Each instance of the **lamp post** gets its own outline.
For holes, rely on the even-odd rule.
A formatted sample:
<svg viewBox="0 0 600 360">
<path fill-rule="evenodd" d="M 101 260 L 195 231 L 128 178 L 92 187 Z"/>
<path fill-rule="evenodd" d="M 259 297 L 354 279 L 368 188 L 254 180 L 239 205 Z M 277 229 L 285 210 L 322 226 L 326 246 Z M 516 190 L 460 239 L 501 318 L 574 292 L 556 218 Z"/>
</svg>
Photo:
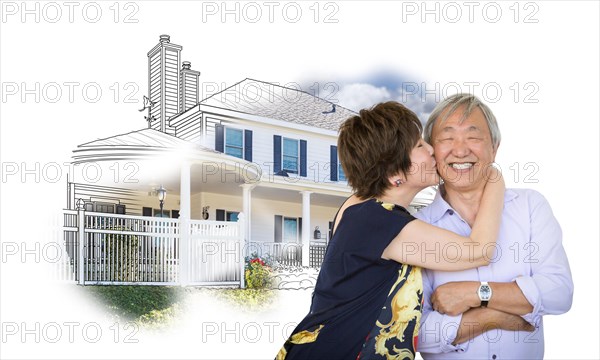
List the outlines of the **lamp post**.
<svg viewBox="0 0 600 360">
<path fill-rule="evenodd" d="M 159 189 L 157 191 L 158 198 L 160 203 L 160 217 L 163 217 L 163 210 L 164 200 L 166 197 L 166 193 L 167 193 L 166 189 L 164 189 L 162 185 L 161 185 Z"/>
</svg>

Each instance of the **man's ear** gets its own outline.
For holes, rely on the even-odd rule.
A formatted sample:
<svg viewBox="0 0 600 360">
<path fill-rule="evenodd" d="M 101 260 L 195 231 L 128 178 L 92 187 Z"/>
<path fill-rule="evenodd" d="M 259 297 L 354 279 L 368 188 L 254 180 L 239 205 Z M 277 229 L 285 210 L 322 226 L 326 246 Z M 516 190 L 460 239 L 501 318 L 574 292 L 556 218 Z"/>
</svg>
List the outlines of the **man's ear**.
<svg viewBox="0 0 600 360">
<path fill-rule="evenodd" d="M 499 143 L 494 147 L 493 152 L 493 160 L 495 163 L 495 158 L 497 154 L 497 151 L 500 145 L 500 143 Z"/>
</svg>

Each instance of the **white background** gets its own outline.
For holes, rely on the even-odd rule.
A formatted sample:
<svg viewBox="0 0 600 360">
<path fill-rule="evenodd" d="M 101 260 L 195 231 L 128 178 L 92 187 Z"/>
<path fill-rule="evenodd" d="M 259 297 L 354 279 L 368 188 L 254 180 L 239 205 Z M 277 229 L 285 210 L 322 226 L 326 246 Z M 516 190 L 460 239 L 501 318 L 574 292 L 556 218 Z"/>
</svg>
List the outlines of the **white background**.
<svg viewBox="0 0 600 360">
<path fill-rule="evenodd" d="M 308 93 L 310 84 L 318 82 L 322 91 L 341 104 L 356 109 L 389 98 L 398 98 L 397 85 L 412 82 L 429 91 L 425 102 L 409 99 L 416 111 L 427 112 L 427 105 L 456 90 L 456 83 L 464 92 L 472 82 L 475 94 L 487 101 L 499 120 L 503 138 L 497 158 L 509 186 L 535 188 L 547 197 L 563 230 L 564 245 L 570 260 L 575 286 L 574 306 L 566 315 L 545 317 L 547 359 L 598 358 L 599 249 L 598 242 L 599 3 L 592 1 L 495 2 L 427 2 L 298 2 L 248 3 L 139 1 L 135 2 L 71 2 L 4 2 L 0 27 L 2 100 L 1 105 L 1 159 L 2 163 L 1 230 L 2 242 L 42 244 L 49 240 L 48 227 L 53 210 L 63 207 L 66 201 L 66 174 L 53 183 L 54 174 L 22 176 L 23 164 L 30 169 L 50 163 L 68 162 L 75 145 L 145 127 L 140 99 L 147 93 L 147 53 L 158 41 L 159 34 L 169 34 L 172 42 L 183 46 L 182 60 L 192 61 L 192 68 L 201 72 L 200 82 L 231 85 L 247 77 L 284 84 L 297 81 Z M 190 316 L 171 331 L 158 334 L 136 333 L 137 344 L 126 343 L 124 329 L 117 335 L 103 322 L 94 305 L 74 291 L 45 282 L 43 260 L 3 256 L 1 271 L 1 313 L 4 332 L 8 323 L 19 325 L 19 333 L 2 339 L 0 356 L 10 358 L 272 358 L 283 342 L 284 324 L 299 321 L 309 308 L 310 292 L 282 293 L 277 310 L 241 316 L 230 309 L 214 310 L 220 306 L 203 297 L 190 310 Z M 96 344 L 81 334 L 82 326 L 91 322 L 101 324 L 103 332 Z M 23 326 L 34 330 L 38 322 L 40 339 L 30 334 L 21 340 Z M 81 324 L 70 341 L 65 321 Z M 82 93 L 85 84 L 101 87 L 102 95 L 94 102 L 94 88 Z M 268 339 L 269 321 L 277 322 L 274 339 Z M 332 81 L 340 87 L 334 94 L 323 86 Z M 263 337 L 252 335 L 252 324 L 259 324 Z M 18 166 L 17 174 L 6 174 L 8 163 Z M 63 331 L 62 337 L 52 335 L 53 322 Z M 133 103 L 124 101 L 129 92 L 134 90 Z M 69 96 L 69 82 L 75 82 L 72 100 Z M 235 11 L 222 18 L 224 6 Z M 216 323 L 217 335 L 207 335 Z M 23 17 L 24 5 L 33 12 Z M 425 7 L 432 11 L 423 18 Z M 223 329 L 233 329 L 229 336 Z"/>
</svg>

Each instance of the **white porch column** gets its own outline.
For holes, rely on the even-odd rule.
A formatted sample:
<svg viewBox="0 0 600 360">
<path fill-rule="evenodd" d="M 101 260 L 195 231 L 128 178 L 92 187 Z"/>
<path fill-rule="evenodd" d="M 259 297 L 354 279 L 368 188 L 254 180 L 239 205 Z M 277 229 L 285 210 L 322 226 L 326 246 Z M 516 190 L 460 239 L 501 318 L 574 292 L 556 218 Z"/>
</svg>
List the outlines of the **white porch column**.
<svg viewBox="0 0 600 360">
<path fill-rule="evenodd" d="M 190 264 L 190 242 L 191 234 L 190 230 L 191 208 L 191 181 L 190 168 L 191 164 L 187 161 L 181 163 L 180 186 L 180 210 L 179 214 L 180 226 L 180 280 L 179 278 L 180 285 L 185 286 L 190 282 L 189 274 Z"/>
<path fill-rule="evenodd" d="M 302 197 L 302 266 L 309 266 L 310 246 L 311 223 L 310 210 L 310 197 L 311 191 L 301 191 Z"/>
<path fill-rule="evenodd" d="M 86 256 L 85 251 L 87 250 L 85 247 L 85 216 L 84 203 L 82 199 L 78 199 L 77 204 L 78 234 L 78 285 L 85 285 L 86 276 L 85 275 L 85 266 Z"/>
<path fill-rule="evenodd" d="M 251 197 L 251 192 L 254 187 L 256 187 L 256 184 L 243 184 L 239 186 L 241 186 L 243 190 L 243 205 L 242 210 L 245 216 L 245 244 L 243 244 L 244 248 L 242 250 L 246 251 L 251 241 Z"/>
</svg>

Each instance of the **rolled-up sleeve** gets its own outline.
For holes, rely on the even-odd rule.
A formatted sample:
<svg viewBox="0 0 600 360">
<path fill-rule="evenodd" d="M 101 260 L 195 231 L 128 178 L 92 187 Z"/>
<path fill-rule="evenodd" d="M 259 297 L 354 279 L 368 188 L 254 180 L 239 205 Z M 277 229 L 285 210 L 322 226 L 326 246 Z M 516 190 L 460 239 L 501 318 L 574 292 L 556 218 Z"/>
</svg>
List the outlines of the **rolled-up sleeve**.
<svg viewBox="0 0 600 360">
<path fill-rule="evenodd" d="M 529 276 L 522 276 L 514 279 L 526 298 L 533 307 L 532 312 L 521 316 L 527 321 L 534 326 L 538 327 L 543 315 L 552 314 L 561 314 L 567 312 L 572 304 L 574 287 L 569 264 L 562 242 L 562 231 L 546 199 L 537 192 L 532 192 L 529 202 L 530 208 L 531 234 L 529 243 L 526 247 L 523 261 L 530 263 L 531 270 Z"/>
<path fill-rule="evenodd" d="M 438 353 L 461 352 L 467 350 L 469 342 L 454 345 L 452 344 L 456 338 L 457 334 L 462 318 L 462 314 L 455 316 L 444 315 L 432 309 L 431 300 L 431 296 L 433 292 L 433 288 L 429 272 L 424 270 L 423 283 L 423 312 L 419 334 L 417 351 L 424 353 Z"/>
</svg>

